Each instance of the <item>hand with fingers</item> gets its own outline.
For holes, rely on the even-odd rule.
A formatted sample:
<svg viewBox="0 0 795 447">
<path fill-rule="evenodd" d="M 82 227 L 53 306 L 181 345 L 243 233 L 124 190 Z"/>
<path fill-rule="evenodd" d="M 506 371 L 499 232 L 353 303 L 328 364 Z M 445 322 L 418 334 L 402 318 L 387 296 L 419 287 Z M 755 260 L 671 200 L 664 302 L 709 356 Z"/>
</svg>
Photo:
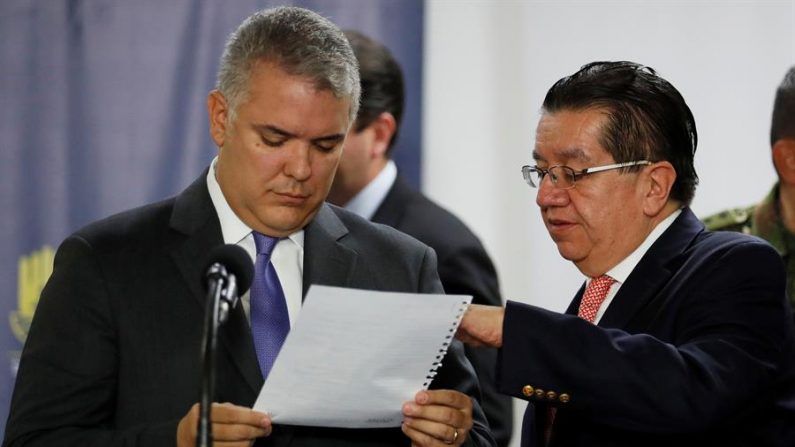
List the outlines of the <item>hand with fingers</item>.
<svg viewBox="0 0 795 447">
<path fill-rule="evenodd" d="M 467 438 L 469 432 L 473 425 L 472 402 L 469 396 L 460 392 L 451 390 L 430 390 L 417 392 L 414 401 L 405 403 L 403 407 L 404 420 L 401 429 L 410 438 L 413 446 L 429 447 L 434 446 L 461 446 Z"/>
<path fill-rule="evenodd" d="M 502 346 L 502 333 L 505 309 L 499 306 L 477 305 L 474 304 L 469 306 L 463 317 L 456 334 L 456 338 L 467 344 L 475 346 L 484 346 L 498 348 Z"/>
<path fill-rule="evenodd" d="M 272 427 L 270 417 L 266 414 L 248 408 L 227 403 L 212 403 L 211 418 L 213 445 L 220 447 L 250 447 L 257 438 L 271 435 Z M 199 412 L 199 404 L 194 404 L 189 411 L 180 421 L 177 428 L 177 447 L 196 447 Z"/>
</svg>

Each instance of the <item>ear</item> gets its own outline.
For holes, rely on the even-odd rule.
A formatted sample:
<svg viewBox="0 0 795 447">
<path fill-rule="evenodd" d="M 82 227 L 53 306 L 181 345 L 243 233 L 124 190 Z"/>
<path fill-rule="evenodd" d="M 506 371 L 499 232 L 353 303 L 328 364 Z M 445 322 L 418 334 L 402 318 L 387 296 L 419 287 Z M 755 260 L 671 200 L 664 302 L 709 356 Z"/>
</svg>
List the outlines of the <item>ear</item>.
<svg viewBox="0 0 795 447">
<path fill-rule="evenodd" d="M 786 138 L 777 140 L 773 145 L 772 150 L 773 162 L 780 179 L 784 183 L 791 184 L 795 184 L 795 139 Z"/>
<path fill-rule="evenodd" d="M 660 161 L 646 167 L 643 177 L 646 187 L 642 190 L 645 195 L 643 210 L 646 215 L 651 216 L 656 216 L 661 212 L 669 201 L 670 193 L 676 178 L 676 171 L 670 162 L 666 161 Z"/>
<path fill-rule="evenodd" d="M 390 142 L 397 129 L 397 124 L 393 115 L 388 112 L 382 112 L 369 126 L 373 131 L 373 143 L 370 155 L 372 159 L 384 158 L 389 147 Z"/>
<path fill-rule="evenodd" d="M 219 90 L 214 90 L 209 93 L 207 100 L 207 106 L 209 121 L 211 138 L 219 148 L 223 147 L 225 138 L 227 131 L 229 110 L 227 100 Z"/>
</svg>

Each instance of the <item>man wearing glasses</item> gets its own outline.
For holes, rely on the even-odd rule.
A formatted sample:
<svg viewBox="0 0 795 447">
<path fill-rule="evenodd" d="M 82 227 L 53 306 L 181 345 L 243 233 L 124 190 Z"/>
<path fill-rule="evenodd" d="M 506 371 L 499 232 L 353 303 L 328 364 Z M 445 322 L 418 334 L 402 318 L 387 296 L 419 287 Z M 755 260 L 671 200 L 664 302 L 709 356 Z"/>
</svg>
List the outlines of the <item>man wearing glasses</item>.
<svg viewBox="0 0 795 447">
<path fill-rule="evenodd" d="M 785 296 L 785 272 L 780 258 L 772 247 L 758 239 L 735 233 L 707 232 L 689 208 L 698 180 L 693 164 L 698 137 L 692 113 L 677 90 L 649 68 L 628 62 L 595 62 L 554 84 L 545 97 L 533 152 L 535 165 L 521 168 L 527 183 L 538 189 L 537 202 L 548 231 L 560 253 L 586 276 L 585 283 L 563 315 L 528 305 L 508 301 L 505 309 L 472 306 L 462 322 L 457 336 L 466 342 L 500 347 L 497 377 L 501 392 L 530 401 L 523 425 L 523 445 L 576 446 L 699 446 L 712 445 L 795 446 L 795 337 Z"/>
</svg>

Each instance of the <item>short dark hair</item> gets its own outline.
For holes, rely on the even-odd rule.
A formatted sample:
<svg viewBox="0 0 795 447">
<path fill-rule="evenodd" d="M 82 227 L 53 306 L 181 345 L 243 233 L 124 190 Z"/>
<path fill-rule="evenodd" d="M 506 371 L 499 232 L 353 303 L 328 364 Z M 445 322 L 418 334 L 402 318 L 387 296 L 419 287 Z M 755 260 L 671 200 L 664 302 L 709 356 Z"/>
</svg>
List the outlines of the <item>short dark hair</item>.
<svg viewBox="0 0 795 447">
<path fill-rule="evenodd" d="M 789 69 L 777 90 L 773 110 L 770 140 L 772 145 L 778 140 L 784 138 L 795 138 L 795 65 Z"/>
<path fill-rule="evenodd" d="M 348 40 L 358 61 L 361 84 L 361 95 L 359 112 L 353 127 L 355 132 L 359 132 L 368 126 L 383 112 L 390 112 L 396 120 L 396 129 L 390 141 L 387 153 L 391 152 L 397 138 L 404 109 L 404 80 L 401 68 L 389 50 L 382 44 L 359 32 L 347 29 L 344 33 Z"/>
<path fill-rule="evenodd" d="M 593 62 L 582 67 L 579 71 L 556 82 L 547 93 L 543 105 L 543 112 L 552 113 L 563 110 L 602 109 L 608 119 L 601 136 L 601 143 L 618 163 L 637 160 L 669 161 L 677 173 L 670 197 L 688 206 L 693 198 L 699 180 L 693 163 L 698 140 L 696 127 L 693 115 L 680 93 L 667 81 L 658 75 L 654 69 L 633 62 L 621 61 L 617 62 Z M 631 166 L 628 171 L 639 169 Z"/>
</svg>

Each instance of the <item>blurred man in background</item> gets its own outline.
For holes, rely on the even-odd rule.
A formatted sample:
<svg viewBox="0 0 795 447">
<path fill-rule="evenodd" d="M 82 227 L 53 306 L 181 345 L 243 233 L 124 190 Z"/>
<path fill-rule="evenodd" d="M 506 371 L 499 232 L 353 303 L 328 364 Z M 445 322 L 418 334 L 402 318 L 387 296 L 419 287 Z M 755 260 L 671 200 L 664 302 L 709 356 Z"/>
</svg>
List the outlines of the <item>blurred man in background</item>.
<svg viewBox="0 0 795 447">
<path fill-rule="evenodd" d="M 727 210 L 705 218 L 704 223 L 709 230 L 737 231 L 763 238 L 776 248 L 785 263 L 787 274 L 787 293 L 791 307 L 795 310 L 795 67 L 791 67 L 777 89 L 773 110 L 770 138 L 773 163 L 778 176 L 778 181 L 767 196 L 758 204 L 748 207 Z"/>
<path fill-rule="evenodd" d="M 349 30 L 345 32 L 359 63 L 362 91 L 359 113 L 347 137 L 343 154 L 327 200 L 375 222 L 391 226 L 420 240 L 435 249 L 438 259 L 438 272 L 446 293 L 472 295 L 474 303 L 502 306 L 497 275 L 491 260 L 479 240 L 458 218 L 417 191 L 399 174 L 391 156 L 399 132 L 404 106 L 404 82 L 401 68 L 390 52 L 385 46 L 358 32 Z M 481 386 L 483 407 L 496 440 L 500 446 L 508 446 L 512 433 L 512 399 L 497 392 L 495 386 L 496 349 L 485 347 L 466 347 L 466 354 L 476 371 Z"/>
</svg>

